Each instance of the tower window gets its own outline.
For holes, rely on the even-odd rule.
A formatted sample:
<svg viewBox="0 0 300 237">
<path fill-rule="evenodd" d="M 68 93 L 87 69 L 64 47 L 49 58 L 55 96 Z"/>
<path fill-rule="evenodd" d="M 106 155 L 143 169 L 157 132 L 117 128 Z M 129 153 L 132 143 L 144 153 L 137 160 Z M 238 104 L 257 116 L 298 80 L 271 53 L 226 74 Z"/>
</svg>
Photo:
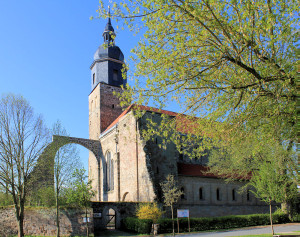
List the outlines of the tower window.
<svg viewBox="0 0 300 237">
<path fill-rule="evenodd" d="M 92 78 L 93 81 L 93 85 L 95 82 L 95 73 L 93 73 L 93 80 Z"/>
<path fill-rule="evenodd" d="M 112 104 L 112 109 L 114 109 L 114 104 Z"/>
<path fill-rule="evenodd" d="M 114 69 L 113 72 L 113 79 L 114 81 L 118 81 L 118 70 Z"/>
</svg>

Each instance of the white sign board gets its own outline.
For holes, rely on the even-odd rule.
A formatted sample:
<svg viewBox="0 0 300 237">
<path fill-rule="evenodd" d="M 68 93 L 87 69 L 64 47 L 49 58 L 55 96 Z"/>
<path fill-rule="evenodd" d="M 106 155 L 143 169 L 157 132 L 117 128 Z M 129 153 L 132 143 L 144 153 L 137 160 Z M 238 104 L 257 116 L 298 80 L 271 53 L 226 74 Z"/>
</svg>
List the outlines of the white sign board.
<svg viewBox="0 0 300 237">
<path fill-rule="evenodd" d="M 83 223 L 87 223 L 88 222 L 89 223 L 90 222 L 90 218 L 88 217 L 89 218 L 84 217 L 83 219 Z"/>
<path fill-rule="evenodd" d="M 177 216 L 178 218 L 183 217 L 189 217 L 189 209 L 178 209 L 177 212 Z"/>
<path fill-rule="evenodd" d="M 96 218 L 101 218 L 102 217 L 101 213 L 93 213 L 93 217 Z"/>
</svg>

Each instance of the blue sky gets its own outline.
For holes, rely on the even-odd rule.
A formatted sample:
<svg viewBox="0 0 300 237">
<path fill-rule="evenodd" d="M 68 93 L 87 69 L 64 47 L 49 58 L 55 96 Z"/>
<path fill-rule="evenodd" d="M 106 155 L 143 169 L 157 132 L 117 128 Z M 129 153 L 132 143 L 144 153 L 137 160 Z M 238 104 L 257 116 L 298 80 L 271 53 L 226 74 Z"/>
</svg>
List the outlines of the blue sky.
<svg viewBox="0 0 300 237">
<path fill-rule="evenodd" d="M 45 121 L 50 128 L 57 119 L 61 122 L 71 136 L 77 137 L 88 138 L 88 96 L 91 90 L 90 85 L 90 66 L 92 62 L 94 53 L 99 45 L 103 43 L 102 33 L 106 23 L 103 19 L 89 20 L 90 16 L 97 16 L 98 0 L 85 1 L 81 0 L 60 0 L 42 1 L 38 0 L 20 1 L 8 1 L 0 0 L 0 94 L 7 93 L 21 94 L 29 101 L 35 112 L 43 115 Z M 129 58 L 131 50 L 139 39 L 127 30 L 120 31 L 116 30 L 117 23 L 113 21 L 112 23 L 117 33 L 116 43 L 123 51 L 125 58 Z M 81 148 L 81 157 L 87 169 L 87 150 Z"/>
</svg>

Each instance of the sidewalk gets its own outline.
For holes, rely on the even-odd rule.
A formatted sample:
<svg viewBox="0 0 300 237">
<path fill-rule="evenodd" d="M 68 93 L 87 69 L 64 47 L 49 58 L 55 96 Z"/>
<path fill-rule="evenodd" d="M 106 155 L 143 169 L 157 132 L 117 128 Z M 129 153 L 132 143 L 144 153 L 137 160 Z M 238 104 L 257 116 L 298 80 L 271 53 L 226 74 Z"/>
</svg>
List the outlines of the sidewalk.
<svg viewBox="0 0 300 237">
<path fill-rule="evenodd" d="M 211 232 L 203 232 L 195 233 L 187 234 L 189 233 L 181 234 L 176 234 L 176 236 L 182 236 L 187 237 L 191 236 L 196 237 L 196 236 L 207 237 L 223 237 L 248 235 L 269 234 L 271 233 L 271 226 L 257 226 L 255 227 L 248 227 L 244 228 L 225 231 Z M 287 223 L 289 224 L 284 224 L 274 225 L 274 232 L 277 233 L 289 233 L 295 231 L 299 231 L 299 234 L 295 236 L 300 236 L 300 223 Z M 171 235 L 158 235 L 161 236 L 173 236 Z"/>
<path fill-rule="evenodd" d="M 223 237 L 236 236 L 249 235 L 266 234 L 270 234 L 271 232 L 271 227 L 269 226 L 258 226 L 254 227 L 247 227 L 239 229 L 230 230 L 224 231 L 209 232 L 187 233 L 177 234 L 176 232 L 176 236 L 181 237 L 198 237 L 196 236 L 205 237 Z M 300 223 L 287 223 L 289 224 L 284 224 L 274 225 L 274 231 L 276 234 L 279 233 L 288 233 L 296 231 L 299 231 L 299 234 L 294 236 L 300 236 Z M 151 235 L 139 235 L 116 230 L 112 231 L 107 231 L 103 232 L 98 236 L 131 236 L 148 237 Z M 160 237 L 170 237 L 173 236 L 169 234 L 161 235 L 163 234 L 157 236 Z"/>
</svg>

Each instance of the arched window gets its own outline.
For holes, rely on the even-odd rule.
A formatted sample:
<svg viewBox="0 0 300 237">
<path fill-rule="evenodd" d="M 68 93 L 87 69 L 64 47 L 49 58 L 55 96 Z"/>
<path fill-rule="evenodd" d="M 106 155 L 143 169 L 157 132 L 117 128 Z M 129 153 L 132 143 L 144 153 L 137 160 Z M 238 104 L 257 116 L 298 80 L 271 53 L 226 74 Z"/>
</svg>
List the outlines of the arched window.
<svg viewBox="0 0 300 237">
<path fill-rule="evenodd" d="M 247 201 L 250 201 L 250 191 L 251 190 L 247 189 L 247 194 L 246 192 L 247 197 Z"/>
<path fill-rule="evenodd" d="M 182 200 L 185 199 L 184 188 L 185 187 L 181 187 L 180 191 L 182 192 L 181 197 Z"/>
<path fill-rule="evenodd" d="M 204 196 L 203 189 L 201 186 L 199 189 L 199 198 L 200 200 L 204 200 Z"/>
<path fill-rule="evenodd" d="M 232 189 L 232 201 L 235 201 L 236 199 L 236 194 L 235 189 Z"/>
<path fill-rule="evenodd" d="M 217 188 L 216 193 L 216 198 L 219 202 L 221 200 L 220 197 L 220 190 L 221 189 Z"/>
<path fill-rule="evenodd" d="M 109 191 L 114 189 L 114 169 L 113 160 L 111 158 L 111 153 L 109 150 L 106 154 L 106 191 Z"/>
</svg>

